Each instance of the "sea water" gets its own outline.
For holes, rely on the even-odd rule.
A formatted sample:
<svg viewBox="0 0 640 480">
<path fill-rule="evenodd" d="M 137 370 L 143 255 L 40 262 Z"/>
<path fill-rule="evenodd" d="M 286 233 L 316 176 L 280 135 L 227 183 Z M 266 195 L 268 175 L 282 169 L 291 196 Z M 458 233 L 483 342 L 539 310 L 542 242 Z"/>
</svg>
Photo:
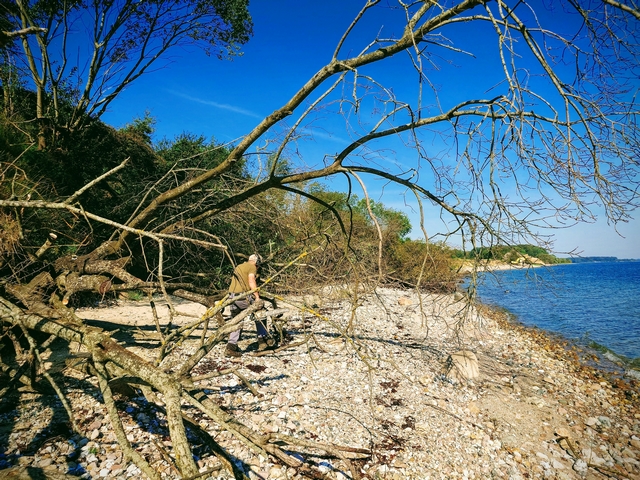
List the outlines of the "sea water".
<svg viewBox="0 0 640 480">
<path fill-rule="evenodd" d="M 499 271 L 481 274 L 478 285 L 478 296 L 483 303 L 500 306 L 515 314 L 518 321 L 528 326 L 534 326 L 558 334 L 578 344 L 603 348 L 629 360 L 640 360 L 640 261 L 620 261 L 567 264 L 545 267 Z"/>
</svg>

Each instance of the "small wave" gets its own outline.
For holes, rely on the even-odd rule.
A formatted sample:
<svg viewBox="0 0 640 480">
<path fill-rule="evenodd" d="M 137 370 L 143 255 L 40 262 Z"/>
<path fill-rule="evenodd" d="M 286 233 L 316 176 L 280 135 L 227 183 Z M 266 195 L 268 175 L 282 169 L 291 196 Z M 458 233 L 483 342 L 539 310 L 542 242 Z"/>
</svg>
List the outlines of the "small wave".
<svg viewBox="0 0 640 480">
<path fill-rule="evenodd" d="M 603 355 L 605 358 L 611 361 L 616 363 L 623 362 L 623 359 L 612 352 L 610 351 L 608 351 L 603 354 Z"/>
<path fill-rule="evenodd" d="M 625 371 L 625 376 L 633 378 L 637 380 L 640 380 L 640 372 L 639 370 L 631 369 Z"/>
</svg>

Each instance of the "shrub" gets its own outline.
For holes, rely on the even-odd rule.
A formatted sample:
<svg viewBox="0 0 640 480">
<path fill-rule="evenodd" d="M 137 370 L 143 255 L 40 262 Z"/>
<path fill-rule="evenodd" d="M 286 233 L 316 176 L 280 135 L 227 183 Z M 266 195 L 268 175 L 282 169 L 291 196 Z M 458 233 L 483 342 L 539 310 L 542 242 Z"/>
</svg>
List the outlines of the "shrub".
<svg viewBox="0 0 640 480">
<path fill-rule="evenodd" d="M 452 261 L 453 251 L 443 243 L 428 243 L 417 240 L 407 240 L 395 244 L 389 253 L 388 263 L 389 277 L 399 280 L 410 285 L 416 285 L 429 291 L 444 292 L 451 292 L 455 290 L 460 278 L 455 269 Z"/>
</svg>

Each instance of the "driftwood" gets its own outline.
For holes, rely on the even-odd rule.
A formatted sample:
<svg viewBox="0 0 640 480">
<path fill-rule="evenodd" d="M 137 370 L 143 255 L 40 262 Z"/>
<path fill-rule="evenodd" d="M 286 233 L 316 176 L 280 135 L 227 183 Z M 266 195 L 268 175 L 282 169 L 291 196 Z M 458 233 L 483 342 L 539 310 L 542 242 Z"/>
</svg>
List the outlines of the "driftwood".
<svg viewBox="0 0 640 480">
<path fill-rule="evenodd" d="M 127 284 L 134 286 L 143 282 L 126 271 L 125 267 L 130 261 L 130 257 L 124 257 L 113 260 L 104 260 L 99 257 L 93 252 L 82 256 L 67 256 L 59 258 L 54 264 L 57 271 L 62 272 L 74 272 L 80 274 L 91 275 L 95 275 L 107 273 Z"/>
<path fill-rule="evenodd" d="M 209 296 L 201 294 L 196 293 L 182 289 L 174 290 L 172 295 L 201 304 L 209 308 L 214 306 L 219 300 L 223 299 L 226 293 L 221 293 L 214 295 Z"/>
<path fill-rule="evenodd" d="M 312 478 L 324 478 L 320 472 L 304 464 L 285 451 L 286 446 L 297 444 L 295 439 L 272 438 L 252 430 L 221 410 L 193 381 L 191 371 L 199 362 L 249 315 L 257 314 L 264 306 L 264 302 L 257 302 L 228 322 L 209 325 L 209 319 L 214 317 L 220 320 L 222 310 L 230 301 L 221 302 L 225 294 L 207 295 L 180 288 L 174 292 L 177 296 L 198 302 L 208 307 L 207 313 L 185 327 L 160 332 L 161 342 L 157 364 L 151 363 L 114 341 L 107 331 L 87 325 L 67 306 L 71 297 L 80 292 L 92 291 L 103 295 L 110 291 L 138 288 L 155 288 L 166 294 L 167 286 L 162 280 L 162 272 L 158 271 L 159 283 L 144 282 L 127 272 L 128 257 L 106 258 L 117 255 L 117 244 L 109 242 L 85 256 L 68 255 L 57 259 L 48 270 L 37 274 L 26 284 L 4 284 L 5 293 L 19 303 L 13 303 L 8 297 L 0 296 L 0 320 L 3 325 L 21 330 L 29 342 L 29 356 L 18 367 L 9 369 L 10 383 L 1 391 L 3 395 L 20 381 L 34 385 L 36 365 L 43 367 L 40 346 L 30 332 L 38 332 L 69 343 L 68 351 L 80 351 L 66 360 L 68 365 L 96 378 L 116 438 L 125 455 L 149 478 L 158 480 L 159 474 L 132 446 L 127 439 L 113 395 L 117 392 L 128 397 L 142 392 L 147 399 L 165 412 L 172 452 L 162 455 L 181 478 L 197 478 L 199 474 L 187 433 L 187 428 L 209 446 L 221 465 L 237 478 L 247 478 L 235 462 L 198 423 L 185 414 L 183 405 L 189 404 L 198 409 L 253 450 L 268 455 Z M 200 345 L 193 354 L 180 358 L 180 364 L 168 372 L 162 366 L 162 360 L 195 329 L 201 327 L 203 331 Z M 42 374 L 65 406 L 74 429 L 78 429 L 64 392 L 48 372 L 41 368 Z M 259 312 L 259 318 L 284 314 L 286 310 Z M 240 373 L 234 372 L 253 393 L 258 393 Z M 51 246 L 46 243 L 37 251 L 41 256 Z"/>
<path fill-rule="evenodd" d="M 170 372 L 145 360 L 117 343 L 102 329 L 86 325 L 58 298 L 49 309 L 58 313 L 55 318 L 25 311 L 5 298 L 0 296 L 0 321 L 30 331 L 40 332 L 82 347 L 82 353 L 70 356 L 66 365 L 96 377 L 116 438 L 124 453 L 149 479 L 159 479 L 159 473 L 132 447 L 127 439 L 113 395 L 117 392 L 126 396 L 136 395 L 136 391 L 142 391 L 149 401 L 165 413 L 172 446 L 171 454 L 165 453 L 164 457 L 182 478 L 197 478 L 200 473 L 193 459 L 187 429 L 207 445 L 220 462 L 220 466 L 230 472 L 238 479 L 248 478 L 219 444 L 191 418 L 184 412 L 183 405 L 188 404 L 199 410 L 254 451 L 273 458 L 285 465 L 296 468 L 299 473 L 310 478 L 322 479 L 327 476 L 288 453 L 296 449 L 312 448 L 340 458 L 353 474 L 353 478 L 359 478 L 358 473 L 345 454 L 371 455 L 368 450 L 315 443 L 283 435 L 266 435 L 253 430 L 222 410 L 195 382 L 202 378 L 192 378 L 191 370 L 213 347 L 226 339 L 229 332 L 234 330 L 248 315 L 257 314 L 260 318 L 287 313 L 285 309 L 262 311 L 263 303 L 259 301 L 219 328 L 211 328 L 205 342 L 192 354 L 182 359 L 181 365 Z M 30 288 L 34 291 L 42 284 L 52 283 L 44 276 L 29 287 L 13 289 L 24 293 Z M 49 379 L 59 396 L 64 400 L 64 394 L 53 379 Z M 206 315 L 193 324 L 208 320 Z M 249 390 L 257 393 L 249 383 Z M 13 373 L 18 376 L 24 369 Z M 75 278 L 69 273 L 66 279 Z M 209 311 L 221 308 L 221 304 Z M 72 272 L 80 278 L 79 272 Z"/>
<path fill-rule="evenodd" d="M 27 284 L 20 284 L 16 285 L 8 284 L 4 287 L 8 292 L 26 306 L 31 312 L 54 318 L 58 317 L 58 312 L 51 308 L 44 300 L 45 290 L 53 284 L 53 279 L 48 272 L 42 272 L 36 276 Z"/>
</svg>

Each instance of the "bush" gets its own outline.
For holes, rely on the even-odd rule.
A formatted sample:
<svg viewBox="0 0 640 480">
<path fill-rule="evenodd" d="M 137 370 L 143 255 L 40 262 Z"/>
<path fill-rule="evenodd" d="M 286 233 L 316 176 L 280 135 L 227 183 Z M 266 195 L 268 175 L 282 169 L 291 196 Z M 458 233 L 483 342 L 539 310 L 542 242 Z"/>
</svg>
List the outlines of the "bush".
<svg viewBox="0 0 640 480">
<path fill-rule="evenodd" d="M 394 245 L 387 260 L 390 277 L 411 285 L 416 285 L 429 291 L 440 292 L 450 292 L 454 291 L 460 279 L 452 262 L 453 250 L 442 243 L 428 243 L 416 240 L 407 240 Z"/>
</svg>

